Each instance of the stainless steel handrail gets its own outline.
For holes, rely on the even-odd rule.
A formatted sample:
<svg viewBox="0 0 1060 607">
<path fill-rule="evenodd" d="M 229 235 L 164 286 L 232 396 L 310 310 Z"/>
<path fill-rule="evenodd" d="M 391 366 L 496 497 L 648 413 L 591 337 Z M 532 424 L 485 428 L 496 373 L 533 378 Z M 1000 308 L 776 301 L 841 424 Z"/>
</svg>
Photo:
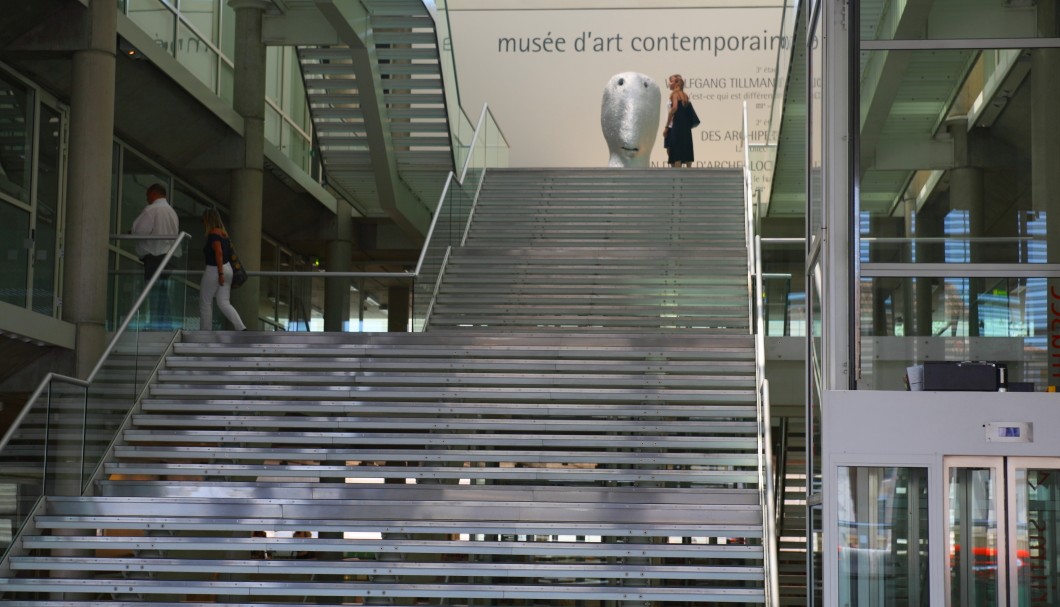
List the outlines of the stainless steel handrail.
<svg viewBox="0 0 1060 607">
<path fill-rule="evenodd" d="M 453 171 L 449 172 L 441 193 L 428 231 L 424 241 L 414 269 L 397 272 L 345 272 L 323 271 L 259 271 L 248 270 L 248 276 L 260 278 L 303 278 L 348 279 L 364 278 L 406 280 L 419 278 L 432 243 L 450 191 L 454 182 L 461 186 L 471 165 L 476 146 L 480 144 L 480 134 L 488 117 L 493 118 L 488 103 L 484 103 L 468 151 L 468 155 L 464 162 L 459 179 Z M 479 179 L 461 240 L 461 247 L 466 240 L 484 179 Z M 168 272 L 175 275 L 193 275 L 202 273 L 196 270 L 177 270 Z M 116 235 L 112 238 L 132 240 L 155 238 L 130 235 Z M 447 252 L 443 258 L 443 264 L 439 271 L 438 281 L 445 271 L 445 261 L 449 256 Z M 428 309 L 433 308 L 433 295 L 432 301 L 428 303 Z M 160 239 L 168 239 L 171 237 L 156 237 Z M 498 127 L 497 132 L 504 138 Z M 438 293 L 436 283 L 434 293 Z M 496 126 L 496 119 L 491 121 Z"/>
<path fill-rule="evenodd" d="M 775 501 L 776 488 L 774 483 L 772 429 L 769 383 L 765 376 L 764 352 L 765 348 L 765 299 L 761 258 L 761 237 L 756 237 L 756 275 L 754 296 L 756 300 L 756 315 L 755 330 L 756 372 L 761 414 L 761 427 L 760 432 L 763 445 L 763 464 L 760 472 L 764 486 L 765 518 L 768 522 L 767 533 L 767 557 L 769 564 L 769 583 L 771 587 L 771 605 L 779 605 L 779 581 L 777 543 L 777 525 Z"/>
<path fill-rule="evenodd" d="M 43 391 L 53 380 L 60 381 L 87 388 L 93 381 L 108 357 L 114 349 L 130 323 L 174 254 L 185 240 L 191 237 L 188 233 L 182 232 L 177 236 L 175 241 L 168 250 L 161 263 L 158 271 L 150 278 L 145 287 L 130 309 L 124 320 L 116 331 L 94 367 L 84 380 L 57 373 L 49 372 L 43 379 L 26 403 L 18 416 L 0 441 L 0 452 L 4 449 Z M 142 239 L 156 240 L 169 240 L 173 237 L 146 237 Z M 124 234 L 119 239 L 127 239 Z M 141 239 L 137 237 L 129 239 Z"/>
<path fill-rule="evenodd" d="M 462 236 L 460 244 L 461 248 L 465 245 L 470 229 L 471 223 L 474 217 L 479 197 L 484 179 L 484 174 L 483 178 L 479 180 L 475 193 L 473 197 L 471 206 Z M 472 142 L 472 147 L 469 148 L 469 154 L 468 159 L 471 159 L 471 151 L 473 151 L 478 135 L 482 128 L 487 114 L 492 117 L 492 113 L 489 111 L 488 107 L 485 103 L 476 127 L 475 135 Z M 461 178 L 461 185 L 466 175 L 467 165 L 464 170 L 465 174 Z M 492 123 L 496 124 L 495 118 Z"/>
<path fill-rule="evenodd" d="M 454 176 L 453 172 L 449 172 L 438 202 L 435 209 L 433 218 L 427 234 L 424 240 L 415 270 L 412 274 L 415 276 L 419 275 L 435 230 L 438 220 L 440 216 Z"/>
<path fill-rule="evenodd" d="M 859 242 L 880 243 L 890 244 L 895 243 L 931 243 L 976 242 L 995 243 L 1018 242 L 1047 242 L 1044 235 L 1040 237 L 1028 236 L 1004 237 L 985 237 L 963 236 L 935 237 L 867 237 L 863 236 L 859 238 Z"/>
<path fill-rule="evenodd" d="M 437 223 L 453 182 L 455 174 L 450 171 L 436 207 L 430 228 L 423 244 L 416 268 L 411 276 L 418 277 L 428 250 L 433 239 Z M 457 181 L 458 185 L 463 185 L 463 180 L 470 165 L 475 145 L 484 119 L 489 110 L 488 103 L 484 103 L 483 108 L 469 147 L 467 157 L 461 170 L 461 176 Z"/>
<path fill-rule="evenodd" d="M 755 379 L 758 420 L 759 495 L 763 518 L 763 535 L 764 565 L 766 576 L 766 604 L 770 607 L 777 607 L 779 603 L 779 577 L 777 569 L 775 494 L 773 475 L 772 425 L 768 382 L 765 378 L 764 359 L 764 296 L 761 254 L 761 238 L 755 234 L 755 219 L 754 200 L 752 195 L 753 179 L 750 169 L 748 114 L 746 101 L 743 106 L 744 158 L 743 176 L 745 199 L 745 236 L 747 241 L 748 263 L 748 279 L 751 284 L 750 294 L 753 299 L 749 304 L 749 314 L 753 324 L 755 344 Z"/>
</svg>

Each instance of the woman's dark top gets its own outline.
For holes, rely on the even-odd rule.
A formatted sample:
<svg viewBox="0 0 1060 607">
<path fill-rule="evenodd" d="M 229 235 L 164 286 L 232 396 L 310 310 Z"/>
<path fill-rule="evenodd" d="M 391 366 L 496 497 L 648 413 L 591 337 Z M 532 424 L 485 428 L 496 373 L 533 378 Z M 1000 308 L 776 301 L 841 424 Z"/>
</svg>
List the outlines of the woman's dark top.
<svg viewBox="0 0 1060 607">
<path fill-rule="evenodd" d="M 672 164 L 679 162 L 694 162 L 692 130 L 692 112 L 690 103 L 679 103 L 675 112 L 667 141 L 668 162 Z"/>
<path fill-rule="evenodd" d="M 232 253 L 231 243 L 226 233 L 219 230 L 212 230 L 207 233 L 207 240 L 203 248 L 205 265 L 217 267 L 231 261 Z"/>
</svg>

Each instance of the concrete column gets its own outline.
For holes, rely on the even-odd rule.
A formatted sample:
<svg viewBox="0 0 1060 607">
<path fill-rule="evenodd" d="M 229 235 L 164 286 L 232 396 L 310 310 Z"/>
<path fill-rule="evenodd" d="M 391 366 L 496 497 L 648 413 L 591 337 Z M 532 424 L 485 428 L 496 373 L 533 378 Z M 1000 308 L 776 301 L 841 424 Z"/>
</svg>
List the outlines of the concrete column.
<svg viewBox="0 0 1060 607">
<path fill-rule="evenodd" d="M 949 196 L 951 209 L 967 211 L 968 225 L 967 235 L 972 238 L 985 236 L 984 215 L 984 178 L 982 169 L 971 166 L 969 147 L 968 125 L 966 117 L 957 117 L 948 124 L 948 130 L 953 140 L 955 160 L 958 166 L 950 171 L 949 179 L 950 183 Z M 969 336 L 980 336 L 978 299 L 984 288 L 984 280 L 980 278 L 969 279 L 968 301 L 955 303 L 959 306 L 966 306 L 966 319 Z M 970 255 L 968 261 L 974 263 L 984 262 L 982 244 L 969 244 Z M 954 316 L 959 316 L 960 310 L 954 310 Z"/>
<path fill-rule="evenodd" d="M 968 236 L 974 238 L 984 236 L 984 180 L 982 170 L 972 167 L 961 167 L 950 171 L 950 194 L 951 208 L 968 212 Z M 971 278 L 969 282 L 968 300 L 954 305 L 967 305 L 968 336 L 980 336 L 978 299 L 984 288 L 984 278 Z M 985 262 L 981 253 L 983 249 L 983 244 L 972 243 L 969 247 L 970 254 L 969 261 L 974 263 Z M 954 315 L 959 315 L 959 310 L 954 310 Z"/>
<path fill-rule="evenodd" d="M 105 320 L 107 299 L 108 243 L 114 127 L 117 4 L 112 0 L 92 0 L 85 14 L 82 26 L 87 34 L 87 45 L 73 54 L 69 139 L 62 303 L 62 318 L 76 326 L 74 374 L 85 379 L 97 363 L 106 346 Z M 79 457 L 61 456 L 53 464 L 54 483 L 48 491 L 57 495 L 80 495 L 82 463 Z M 83 418 L 75 411 L 56 420 L 57 427 L 77 432 L 83 427 Z M 56 557 L 85 557 L 85 550 L 58 548 L 50 552 Z M 72 592 L 52 595 L 69 601 L 90 600 L 88 595 Z M 82 578 L 87 575 L 83 572 L 53 572 L 53 577 Z M 73 535 L 72 530 L 56 530 L 56 535 Z"/>
<path fill-rule="evenodd" d="M 62 319 L 77 325 L 75 374 L 83 379 L 89 374 L 105 348 L 105 327 L 107 292 L 107 252 L 109 227 L 114 125 L 117 8 L 114 0 L 93 0 L 86 13 L 84 26 L 87 31 L 87 47 L 74 52 L 72 88 L 70 107 L 70 129 L 63 286 Z"/>
<path fill-rule="evenodd" d="M 915 305 L 915 336 L 931 336 L 933 332 L 933 323 L 935 302 L 933 292 L 936 279 L 928 277 L 916 278 Z M 925 212 L 922 208 L 916 217 L 916 237 L 941 236 L 944 216 L 940 213 Z M 943 248 L 937 244 L 925 244 L 917 246 L 917 261 L 926 263 L 942 261 L 944 257 L 942 253 Z"/>
<path fill-rule="evenodd" d="M 335 224 L 335 238 L 328 243 L 327 258 L 327 270 L 333 272 L 350 272 L 352 267 L 351 260 L 353 248 L 353 222 L 349 207 L 340 202 L 338 206 Z M 348 325 L 350 318 L 350 279 L 328 279 L 325 284 L 324 326 L 326 331 L 344 331 L 349 329 Z"/>
<path fill-rule="evenodd" d="M 1033 49 L 1031 68 L 1031 190 L 1033 209 L 1039 213 L 1046 212 L 1047 255 L 1049 263 L 1060 263 L 1060 172 L 1056 171 L 1060 163 L 1060 114 L 1056 109 L 1056 101 L 1060 96 L 1060 49 Z M 1048 278 L 1047 317 L 1048 341 L 1047 385 L 1060 387 L 1060 278 Z M 1043 2 L 1038 5 L 1039 36 L 1056 36 L 1060 30 L 1057 26 L 1057 8 L 1054 2 Z"/>
<path fill-rule="evenodd" d="M 244 151 L 243 166 L 231 172 L 231 206 L 230 231 L 233 242 L 245 267 L 253 272 L 261 269 L 262 208 L 263 190 L 265 96 L 266 82 L 266 49 L 262 40 L 262 24 L 265 10 L 271 5 L 263 0 L 228 0 L 236 14 L 235 43 L 234 108 L 244 119 Z M 251 278 L 243 287 L 232 292 L 232 301 L 248 329 L 259 329 L 260 279 Z"/>
</svg>

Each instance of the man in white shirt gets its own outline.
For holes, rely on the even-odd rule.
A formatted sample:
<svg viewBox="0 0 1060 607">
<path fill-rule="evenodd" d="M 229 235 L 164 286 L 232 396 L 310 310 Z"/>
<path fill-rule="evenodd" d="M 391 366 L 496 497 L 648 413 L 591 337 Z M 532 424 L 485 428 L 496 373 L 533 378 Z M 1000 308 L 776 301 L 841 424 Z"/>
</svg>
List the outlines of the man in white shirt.
<svg viewBox="0 0 1060 607">
<path fill-rule="evenodd" d="M 133 222 L 131 232 L 135 235 L 168 236 L 176 237 L 179 232 L 179 218 L 166 199 L 167 193 L 166 189 L 162 184 L 156 183 L 148 187 L 146 193 L 147 205 Z M 158 270 L 168 250 L 173 245 L 173 240 L 166 239 L 137 240 L 135 251 L 143 263 L 145 285 Z M 168 318 L 168 280 L 164 273 L 159 278 L 149 298 L 151 318 L 151 324 L 158 328 L 163 328 L 169 325 Z"/>
</svg>

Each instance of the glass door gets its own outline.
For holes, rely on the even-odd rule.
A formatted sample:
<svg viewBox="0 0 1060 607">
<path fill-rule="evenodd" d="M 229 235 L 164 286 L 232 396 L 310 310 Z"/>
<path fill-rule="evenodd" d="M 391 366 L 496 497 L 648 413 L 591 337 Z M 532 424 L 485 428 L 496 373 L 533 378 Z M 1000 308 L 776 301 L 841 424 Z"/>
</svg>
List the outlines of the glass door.
<svg viewBox="0 0 1060 607">
<path fill-rule="evenodd" d="M 974 605 L 978 607 L 1060 607 L 1060 520 L 1060 458 L 949 457 L 945 461 L 946 553 L 948 557 L 946 584 L 947 606 Z"/>
<path fill-rule="evenodd" d="M 1011 605 L 1021 607 L 1060 607 L 1060 458 L 1007 458 L 1009 524 L 1013 538 L 1009 558 L 1010 583 L 1009 590 Z"/>
<path fill-rule="evenodd" d="M 1003 604 L 1001 580 L 1005 580 L 1005 523 L 998 513 L 1004 502 L 997 497 L 1002 494 L 1004 473 L 1002 458 L 954 458 L 947 458 L 945 466 L 946 490 L 945 508 L 946 516 L 946 550 L 949 574 L 946 578 L 947 605 L 955 607 L 974 605 L 981 607 L 994 607 Z"/>
</svg>

